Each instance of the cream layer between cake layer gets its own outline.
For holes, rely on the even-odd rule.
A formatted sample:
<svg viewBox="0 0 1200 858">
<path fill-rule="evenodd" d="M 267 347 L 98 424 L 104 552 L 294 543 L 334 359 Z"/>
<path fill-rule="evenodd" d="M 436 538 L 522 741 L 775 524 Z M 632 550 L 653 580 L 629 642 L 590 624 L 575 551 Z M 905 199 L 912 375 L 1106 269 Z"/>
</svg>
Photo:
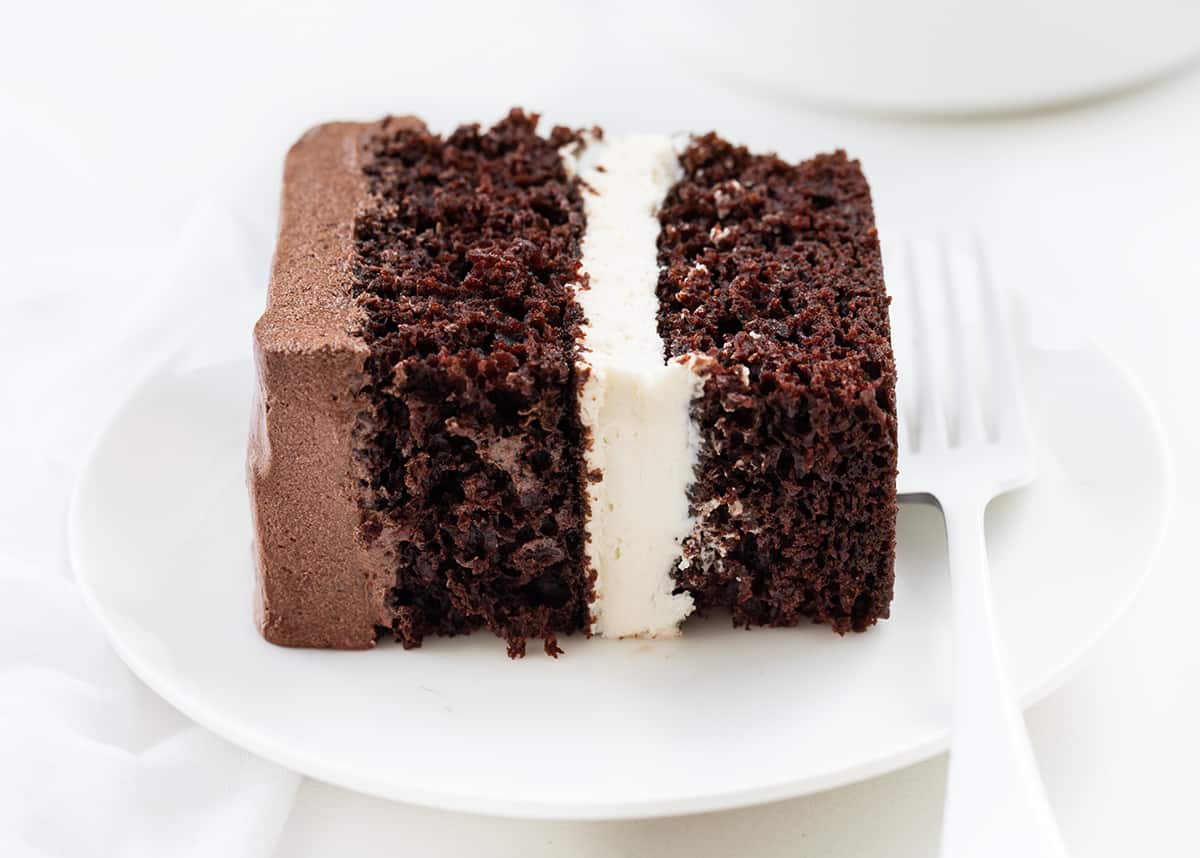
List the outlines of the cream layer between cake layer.
<svg viewBox="0 0 1200 858">
<path fill-rule="evenodd" d="M 608 140 L 590 139 L 563 152 L 565 165 L 587 184 L 583 192 L 587 225 L 582 244 L 582 265 L 588 284 L 575 292 L 586 316 L 580 361 L 587 374 L 580 391 L 581 417 L 592 438 L 584 460 L 593 480 L 588 485 L 589 510 L 587 556 L 596 575 L 591 630 L 604 637 L 673 636 L 694 606 L 690 593 L 676 593 L 671 571 L 695 523 L 688 510 L 687 490 L 693 480 L 700 438 L 691 416 L 691 403 L 701 392 L 700 358 L 692 356 L 665 361 L 665 347 L 657 329 L 657 212 L 669 188 L 682 177 L 676 149 L 669 136 L 632 135 Z"/>
</svg>

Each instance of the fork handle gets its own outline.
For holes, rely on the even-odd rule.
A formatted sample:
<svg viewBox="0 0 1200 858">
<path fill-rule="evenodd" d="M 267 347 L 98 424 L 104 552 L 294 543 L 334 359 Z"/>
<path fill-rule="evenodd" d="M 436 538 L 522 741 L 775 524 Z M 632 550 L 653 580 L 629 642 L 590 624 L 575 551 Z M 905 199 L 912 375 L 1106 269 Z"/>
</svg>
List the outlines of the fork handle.
<svg viewBox="0 0 1200 858">
<path fill-rule="evenodd" d="M 984 527 L 985 498 L 955 498 L 942 504 L 946 524 L 952 597 L 955 653 L 952 739 L 940 855 L 944 858 L 1064 858 L 1067 854 L 1041 781 L 1023 718 L 1008 680 L 994 622 Z"/>
</svg>

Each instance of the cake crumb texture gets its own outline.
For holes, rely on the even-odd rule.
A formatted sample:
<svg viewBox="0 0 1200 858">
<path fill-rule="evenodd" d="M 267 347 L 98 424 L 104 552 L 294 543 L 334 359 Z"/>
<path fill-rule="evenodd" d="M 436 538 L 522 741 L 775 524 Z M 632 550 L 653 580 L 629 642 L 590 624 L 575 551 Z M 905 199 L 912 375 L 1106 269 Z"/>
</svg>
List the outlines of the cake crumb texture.
<svg viewBox="0 0 1200 858">
<path fill-rule="evenodd" d="M 863 629 L 889 614 L 894 574 L 897 444 L 895 373 L 881 260 L 868 186 L 858 163 L 838 152 L 791 165 L 772 155 L 755 155 L 710 134 L 695 138 L 681 157 L 685 178 L 672 189 L 660 211 L 658 323 L 669 357 L 699 351 L 716 360 L 693 411 L 702 432 L 698 477 L 689 499 L 699 522 L 674 573 L 679 587 L 692 593 L 700 609 L 729 608 L 736 624 L 786 626 L 809 620 L 827 623 L 839 632 Z"/>
<path fill-rule="evenodd" d="M 585 628 L 591 588 L 584 555 L 583 439 L 577 405 L 576 340 L 582 318 L 570 287 L 577 280 L 585 221 L 579 179 L 566 174 L 558 149 L 577 137 L 564 127 L 539 136 L 536 116 L 515 110 L 488 131 L 467 124 L 446 137 L 386 120 L 364 140 L 363 164 L 369 193 L 354 222 L 353 292 L 365 318 L 359 333 L 370 348 L 360 394 L 370 405 L 359 414 L 355 432 L 361 491 L 361 540 L 382 546 L 394 560 L 396 578 L 386 600 L 395 617 L 391 630 L 406 647 L 418 646 L 428 634 L 451 635 L 485 627 L 507 640 L 511 656 L 523 655 L 527 638 L 541 639 L 548 654 L 559 653 L 557 635 Z"/>
</svg>

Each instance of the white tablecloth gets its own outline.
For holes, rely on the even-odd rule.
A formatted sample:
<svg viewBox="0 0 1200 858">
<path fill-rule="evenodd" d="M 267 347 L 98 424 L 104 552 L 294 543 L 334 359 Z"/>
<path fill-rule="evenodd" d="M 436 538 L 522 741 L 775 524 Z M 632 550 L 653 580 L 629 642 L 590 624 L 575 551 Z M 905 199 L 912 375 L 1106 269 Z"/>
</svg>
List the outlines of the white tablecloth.
<svg viewBox="0 0 1200 858">
<path fill-rule="evenodd" d="M 5 356 L 0 368 L 0 413 L 5 414 L 0 461 L 0 696 L 0 854 L 63 856 L 260 856 L 269 854 L 290 811 L 299 777 L 242 751 L 183 718 L 135 679 L 115 655 L 82 601 L 68 562 L 63 528 L 72 480 L 90 440 L 120 397 L 163 360 L 203 363 L 245 347 L 246 333 L 261 300 L 261 284 L 227 274 L 253 268 L 238 240 L 243 233 L 225 210 L 201 203 L 170 250 L 147 257 L 135 250 L 105 253 L 101 262 L 85 253 L 23 255 L 15 247 L 6 261 L 0 331 Z M 113 300 L 137 287 L 138 300 Z"/>
<path fill-rule="evenodd" d="M 812 112 L 780 95 L 741 90 L 629 40 L 622 50 L 585 55 L 583 45 L 612 48 L 616 27 L 571 29 L 571 14 L 552 15 L 550 32 L 523 29 L 521 5 L 492 4 L 469 35 L 433 8 L 398 16 L 385 26 L 350 15 L 330 16 L 315 2 L 285 22 L 265 4 L 186 17 L 159 5 L 79 7 L 67 14 L 26 4 L 0 41 L 0 283 L 0 855 L 337 855 L 372 849 L 405 855 L 855 855 L 934 854 L 945 765 L 941 758 L 862 784 L 764 807 L 678 820 L 582 824 L 543 824 L 436 812 L 378 801 L 295 777 L 191 725 L 133 679 L 113 655 L 79 600 L 66 560 L 62 523 L 73 476 L 104 417 L 153 362 L 173 353 L 199 363 L 233 349 L 261 297 L 268 259 L 250 259 L 239 282 L 213 282 L 195 253 L 197 235 L 237 256 L 244 227 L 270 230 L 282 151 L 306 125 L 323 119 L 415 111 L 442 127 L 465 118 L 493 119 L 513 102 L 544 109 L 565 121 L 628 129 L 720 128 L 728 136 L 793 157 L 841 145 L 865 161 L 883 232 L 914 232 L 971 222 L 989 237 L 1009 276 L 1032 277 L 1063 300 L 1133 369 L 1163 417 L 1176 461 L 1178 487 L 1164 551 L 1136 607 L 1087 659 L 1074 679 L 1028 714 L 1031 733 L 1066 839 L 1076 855 L 1176 854 L 1191 847 L 1193 775 L 1200 763 L 1200 652 L 1190 628 L 1200 586 L 1193 534 L 1200 512 L 1193 488 L 1200 480 L 1193 346 L 1200 307 L 1200 73 L 1071 111 L 965 122 L 925 122 L 847 117 Z"/>
</svg>

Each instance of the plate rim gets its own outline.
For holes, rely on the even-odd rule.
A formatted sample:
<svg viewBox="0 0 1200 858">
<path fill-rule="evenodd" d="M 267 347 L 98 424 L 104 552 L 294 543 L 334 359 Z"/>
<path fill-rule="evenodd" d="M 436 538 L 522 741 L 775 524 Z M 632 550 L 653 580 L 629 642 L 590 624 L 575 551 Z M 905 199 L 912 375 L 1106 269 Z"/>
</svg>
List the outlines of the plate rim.
<svg viewBox="0 0 1200 858">
<path fill-rule="evenodd" d="M 356 777 L 288 745 L 272 743 L 224 716 L 179 687 L 128 647 L 90 584 L 84 550 L 81 544 L 82 490 L 96 458 L 132 402 L 158 374 L 179 368 L 170 361 L 147 373 L 107 412 L 105 421 L 87 447 L 69 497 L 66 525 L 67 552 L 72 572 L 88 610 L 100 625 L 117 655 L 141 682 L 189 719 L 256 756 L 300 774 L 362 794 L 424 807 L 493 817 L 548 821 L 595 821 L 648 819 L 730 810 L 813 794 L 869 779 L 925 760 L 949 749 L 950 729 L 933 729 L 892 753 L 857 760 L 819 774 L 728 791 L 673 798 L 611 802 L 552 802 L 479 796 L 463 790 L 452 792 L 382 781 L 366 773 Z M 1062 686 L 1078 671 L 1090 651 L 1111 632 L 1140 596 L 1152 571 L 1157 567 L 1174 503 L 1175 483 L 1172 451 L 1157 408 L 1133 372 L 1094 336 L 1087 332 L 1079 338 L 1080 347 L 1092 350 L 1120 379 L 1142 409 L 1161 474 L 1161 510 L 1143 562 L 1130 577 L 1130 583 L 1116 608 L 1047 672 L 1044 678 L 1019 694 L 1021 709 L 1028 708 Z M 246 362 L 241 357 L 188 368 L 194 371 Z"/>
</svg>

